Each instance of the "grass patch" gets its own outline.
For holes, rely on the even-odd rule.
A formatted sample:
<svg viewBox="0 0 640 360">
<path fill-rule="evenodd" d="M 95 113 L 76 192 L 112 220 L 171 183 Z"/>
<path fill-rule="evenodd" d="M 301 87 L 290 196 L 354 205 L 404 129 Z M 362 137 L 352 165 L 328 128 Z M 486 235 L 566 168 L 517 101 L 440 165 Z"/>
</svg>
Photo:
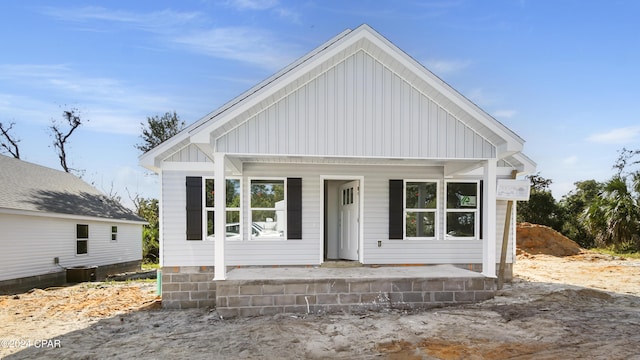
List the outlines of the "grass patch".
<svg viewBox="0 0 640 360">
<path fill-rule="evenodd" d="M 151 263 L 145 262 L 141 264 L 141 269 L 144 271 L 159 269 L 159 264 L 157 263 Z"/>
<path fill-rule="evenodd" d="M 608 255 L 627 258 L 634 259 L 640 259 L 640 252 L 623 252 L 615 251 L 615 249 L 611 248 L 592 248 L 590 250 L 598 253 Z"/>
</svg>

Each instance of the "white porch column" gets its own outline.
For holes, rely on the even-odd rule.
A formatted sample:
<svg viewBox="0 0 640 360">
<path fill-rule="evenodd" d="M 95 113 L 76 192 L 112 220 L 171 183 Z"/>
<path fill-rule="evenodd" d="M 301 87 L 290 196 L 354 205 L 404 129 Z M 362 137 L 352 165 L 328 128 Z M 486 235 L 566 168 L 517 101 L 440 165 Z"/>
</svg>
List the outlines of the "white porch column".
<svg viewBox="0 0 640 360">
<path fill-rule="evenodd" d="M 226 275 L 225 247 L 226 235 L 226 195 L 225 163 L 226 159 L 225 154 L 221 153 L 214 153 L 214 213 L 215 235 L 215 257 L 214 280 L 226 280 Z"/>
<path fill-rule="evenodd" d="M 497 170 L 497 163 L 495 159 L 488 159 L 483 167 L 484 171 L 483 175 L 484 179 L 483 214 L 483 264 L 483 269 L 482 274 L 487 277 L 496 278 L 496 220 L 497 212 L 496 208 Z"/>
</svg>

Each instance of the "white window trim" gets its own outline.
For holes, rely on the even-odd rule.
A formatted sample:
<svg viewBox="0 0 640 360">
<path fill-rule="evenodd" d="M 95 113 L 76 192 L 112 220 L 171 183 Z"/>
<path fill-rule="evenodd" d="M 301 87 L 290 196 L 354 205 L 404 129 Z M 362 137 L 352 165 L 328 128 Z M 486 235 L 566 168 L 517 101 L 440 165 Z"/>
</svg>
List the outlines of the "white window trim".
<svg viewBox="0 0 640 360">
<path fill-rule="evenodd" d="M 480 209 L 482 205 L 479 201 L 481 197 L 480 180 L 474 179 L 450 179 L 445 181 L 445 184 L 443 196 L 443 214 L 444 212 L 443 231 L 445 240 L 476 240 L 480 239 L 479 233 Z M 475 210 L 467 209 L 447 209 L 447 198 L 448 184 L 450 183 L 476 183 L 476 193 L 477 201 Z M 465 237 L 455 236 L 449 236 L 447 233 L 447 214 L 450 212 L 475 212 L 474 221 L 474 236 Z"/>
<path fill-rule="evenodd" d="M 210 211 L 215 213 L 215 208 L 206 206 L 207 197 L 206 190 L 206 184 L 207 180 L 212 180 L 214 183 L 214 192 L 215 190 L 215 177 L 211 176 L 202 176 L 202 183 L 203 195 L 202 199 L 203 219 L 203 232 L 205 241 L 215 241 L 215 236 L 211 235 L 212 236 L 208 235 L 208 212 Z M 239 211 L 239 237 L 236 239 L 227 239 L 227 241 L 243 241 L 242 210 L 243 198 L 242 177 L 238 176 L 229 176 L 224 179 L 226 180 L 238 180 L 240 183 L 240 189 L 239 193 L 240 197 L 240 207 L 236 208 L 225 207 L 225 216 L 227 211 Z M 225 239 L 226 237 L 226 225 L 225 227 Z"/>
<path fill-rule="evenodd" d="M 118 238 L 118 230 L 116 225 L 111 225 L 111 240 L 112 242 L 116 242 L 118 241 L 117 236 Z M 116 230 L 114 233 L 113 229 L 115 226 Z M 114 238 L 113 234 L 114 236 L 115 234 L 115 240 Z"/>
<path fill-rule="evenodd" d="M 441 181 L 437 179 L 404 179 L 403 186 L 403 239 L 411 241 L 422 240 L 438 240 L 440 231 L 440 214 L 442 211 L 442 206 Z M 406 204 L 406 184 L 409 182 L 415 182 L 436 183 L 436 209 L 407 209 Z M 406 233 L 406 213 L 409 212 L 431 212 L 435 213 L 434 223 L 435 221 L 434 237 L 408 237 Z"/>
<path fill-rule="evenodd" d="M 254 209 L 251 205 L 251 196 L 252 180 L 264 180 L 283 181 L 284 187 L 284 197 L 283 201 L 285 202 L 285 218 L 286 220 L 287 212 L 286 206 L 287 202 L 287 177 L 248 177 L 247 193 L 248 223 L 247 229 L 251 229 L 253 223 L 252 214 Z M 283 231 L 283 236 L 276 238 L 266 238 L 254 237 L 252 231 L 248 231 L 249 236 L 248 236 L 251 241 L 287 241 L 287 230 L 285 225 L 285 229 Z M 271 208 L 255 208 L 255 210 L 271 210 Z"/>
</svg>

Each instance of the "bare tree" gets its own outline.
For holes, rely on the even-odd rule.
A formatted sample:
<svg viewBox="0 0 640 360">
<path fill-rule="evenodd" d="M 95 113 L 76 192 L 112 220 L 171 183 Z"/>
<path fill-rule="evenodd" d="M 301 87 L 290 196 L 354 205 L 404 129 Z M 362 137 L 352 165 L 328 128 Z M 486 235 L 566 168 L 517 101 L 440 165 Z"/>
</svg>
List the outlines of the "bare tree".
<svg viewBox="0 0 640 360">
<path fill-rule="evenodd" d="M 16 159 L 20 159 L 18 144 L 21 140 L 15 138 L 9 134 L 15 124 L 16 123 L 11 122 L 7 128 L 0 122 L 0 133 L 7 142 L 0 140 L 0 146 L 3 148 Z"/>
<path fill-rule="evenodd" d="M 69 167 L 67 163 L 67 155 L 65 146 L 67 145 L 69 138 L 72 134 L 82 123 L 78 109 L 63 110 L 63 118 L 70 127 L 65 133 L 61 129 L 61 125 L 54 120 L 52 122 L 50 129 L 54 138 L 54 146 L 57 151 L 61 166 L 65 172 L 78 171 Z"/>
</svg>

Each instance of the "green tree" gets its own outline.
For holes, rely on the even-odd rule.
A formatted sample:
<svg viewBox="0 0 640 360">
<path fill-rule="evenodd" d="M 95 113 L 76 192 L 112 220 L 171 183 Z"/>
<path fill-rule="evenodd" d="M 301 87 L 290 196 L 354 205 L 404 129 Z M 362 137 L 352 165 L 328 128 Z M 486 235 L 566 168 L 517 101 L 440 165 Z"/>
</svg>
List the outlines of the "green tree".
<svg viewBox="0 0 640 360">
<path fill-rule="evenodd" d="M 159 260 L 159 205 L 157 199 L 149 198 L 141 198 L 137 197 L 134 199 L 134 204 L 136 208 L 136 213 L 149 223 L 143 227 L 143 259 L 148 262 L 157 263 Z"/>
<path fill-rule="evenodd" d="M 183 129 L 185 125 L 184 121 L 180 120 L 175 110 L 173 113 L 167 112 L 161 116 L 156 115 L 151 117 L 147 117 L 147 124 L 141 123 L 142 130 L 141 143 L 134 145 L 139 151 L 146 152 L 175 135 Z M 149 224 L 144 226 L 143 231 L 143 257 L 146 261 L 155 262 L 159 262 L 159 207 L 157 199 L 149 198 L 140 198 L 137 196 L 133 200 L 138 215 L 144 218 Z"/>
<path fill-rule="evenodd" d="M 156 115 L 152 117 L 147 117 L 147 124 L 141 123 L 142 131 L 142 143 L 136 144 L 135 147 L 144 153 L 150 150 L 180 132 L 185 126 L 185 122 L 180 120 L 175 110 L 174 113 L 168 112 L 161 116 Z"/>
<path fill-rule="evenodd" d="M 590 248 L 595 246 L 595 239 L 593 235 L 586 226 L 583 220 L 585 211 L 597 200 L 602 189 L 602 184 L 593 180 L 587 180 L 574 183 L 576 188 L 570 192 L 561 199 L 560 204 L 565 215 L 565 219 L 561 232 L 566 236 L 575 241 L 583 248 Z"/>
<path fill-rule="evenodd" d="M 537 173 L 526 177 L 531 181 L 531 192 L 529 201 L 518 203 L 517 222 L 526 222 L 548 226 L 560 232 L 564 221 L 564 215 L 563 211 L 554 198 L 549 187 L 552 183 L 552 179 L 546 179 Z"/>
<path fill-rule="evenodd" d="M 585 212 L 583 218 L 586 226 L 595 238 L 595 244 L 602 247 L 613 246 L 617 251 L 633 250 L 637 251 L 640 247 L 640 201 L 638 190 L 640 190 L 640 173 L 636 172 L 630 181 L 625 177 L 616 175 L 604 184 L 600 195 Z"/>
</svg>

